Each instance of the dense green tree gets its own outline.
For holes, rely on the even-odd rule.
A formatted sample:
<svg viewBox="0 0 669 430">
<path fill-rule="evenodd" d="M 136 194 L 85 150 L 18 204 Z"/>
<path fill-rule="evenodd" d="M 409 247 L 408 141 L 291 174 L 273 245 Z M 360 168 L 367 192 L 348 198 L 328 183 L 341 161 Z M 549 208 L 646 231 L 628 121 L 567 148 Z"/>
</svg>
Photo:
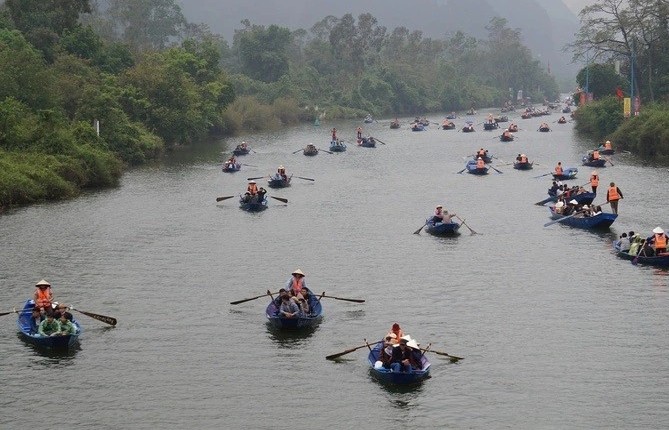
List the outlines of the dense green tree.
<svg viewBox="0 0 669 430">
<path fill-rule="evenodd" d="M 616 94 L 616 88 L 626 89 L 626 80 L 615 72 L 614 66 L 610 64 L 591 64 L 580 70 L 576 78 L 578 85 L 585 91 L 587 83 L 587 91 L 593 93 L 593 97 L 597 99 Z"/>
<path fill-rule="evenodd" d="M 274 25 L 267 27 L 256 25 L 251 25 L 248 20 L 243 20 L 244 28 L 235 32 L 232 49 L 238 56 L 242 72 L 255 79 L 265 82 L 274 82 L 278 80 L 289 71 L 288 52 L 293 39 L 290 30 Z"/>
</svg>

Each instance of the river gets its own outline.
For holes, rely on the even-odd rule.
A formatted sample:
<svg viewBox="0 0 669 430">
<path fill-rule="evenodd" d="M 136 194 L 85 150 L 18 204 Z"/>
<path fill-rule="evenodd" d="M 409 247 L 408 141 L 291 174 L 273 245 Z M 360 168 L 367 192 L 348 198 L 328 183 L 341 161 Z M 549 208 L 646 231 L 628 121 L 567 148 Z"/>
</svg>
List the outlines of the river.
<svg viewBox="0 0 669 430">
<path fill-rule="evenodd" d="M 56 299 L 87 311 L 114 316 L 120 322 L 114 328 L 75 312 L 84 329 L 80 348 L 66 355 L 44 354 L 23 343 L 17 336 L 14 315 L 4 316 L 0 339 L 1 384 L 0 427 L 10 429 L 52 425 L 75 429 L 236 429 L 367 428 L 384 430 L 414 428 L 603 428 L 669 429 L 669 273 L 618 259 L 611 251 L 611 241 L 630 229 L 646 235 L 658 225 L 669 229 L 664 211 L 669 197 L 667 166 L 649 166 L 627 154 L 614 155 L 612 165 L 600 170 L 602 192 L 611 180 L 625 193 L 610 233 L 590 233 L 558 224 L 547 227 L 548 209 L 533 204 L 545 197 L 550 177 L 533 178 L 550 171 L 557 161 L 580 169 L 576 183 L 585 184 L 592 169 L 580 166 L 580 157 L 593 144 L 576 134 L 571 123 L 558 125 L 559 113 L 521 121 L 515 142 L 500 143 L 497 132 L 441 130 L 432 124 L 425 132 L 411 132 L 404 117 L 401 130 L 389 130 L 387 119 L 363 127 L 386 144 L 369 150 L 351 145 L 358 122 L 346 121 L 309 125 L 244 137 L 256 152 L 239 159 L 248 165 L 235 174 L 221 173 L 220 162 L 241 138 L 186 149 L 156 164 L 128 171 L 117 188 L 88 193 L 74 200 L 13 209 L 0 216 L 0 312 L 19 306 L 32 294 L 36 280 L 51 281 Z M 415 389 L 392 389 L 379 384 L 369 373 L 365 347 L 331 362 L 324 357 L 380 338 L 396 321 L 424 346 L 465 358 L 455 363 L 431 353 L 432 377 Z M 362 304 L 323 298 L 325 318 L 315 331 L 298 335 L 277 334 L 265 325 L 265 298 L 232 306 L 229 302 L 278 290 L 296 267 L 304 270 L 310 289 L 337 297 L 366 299 Z M 272 174 L 281 163 L 294 175 L 316 179 L 311 181 L 294 178 L 291 188 L 269 191 L 269 195 L 290 200 L 287 205 L 271 199 L 269 209 L 256 215 L 242 212 L 234 198 L 217 203 L 214 198 L 243 192 L 248 178 Z M 439 202 L 463 218 L 478 234 L 472 235 L 463 227 L 458 238 L 438 238 L 416 231 Z M 498 159 L 493 166 L 503 172 L 480 177 L 456 173 L 464 167 L 464 157 L 485 146 Z M 346 153 L 309 157 L 292 153 L 310 143 L 327 150 L 331 126 L 350 144 Z M 525 173 L 504 165 L 521 152 L 540 165 Z M 550 122 L 552 133 L 536 131 L 542 121 Z"/>
</svg>

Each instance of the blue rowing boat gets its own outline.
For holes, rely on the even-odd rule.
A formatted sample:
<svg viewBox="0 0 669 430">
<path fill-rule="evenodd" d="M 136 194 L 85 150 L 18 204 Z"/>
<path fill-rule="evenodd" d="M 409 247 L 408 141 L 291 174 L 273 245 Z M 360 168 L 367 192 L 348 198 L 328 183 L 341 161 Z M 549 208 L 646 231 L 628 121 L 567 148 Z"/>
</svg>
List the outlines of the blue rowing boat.
<svg viewBox="0 0 669 430">
<path fill-rule="evenodd" d="M 258 199 L 258 195 L 256 195 L 247 199 L 247 196 L 243 195 L 240 195 L 240 208 L 248 212 L 259 212 L 265 210 L 268 206 L 268 201 L 265 196 L 260 200 Z"/>
<path fill-rule="evenodd" d="M 466 165 L 466 169 L 468 173 L 476 175 L 487 175 L 489 169 L 486 165 L 482 168 L 478 168 L 477 165 L 477 161 L 475 160 L 468 160 L 467 164 Z"/>
<path fill-rule="evenodd" d="M 346 145 L 343 141 L 339 140 L 331 140 L 329 148 L 331 152 L 343 152 L 347 150 Z"/>
<path fill-rule="evenodd" d="M 551 219 L 556 220 L 563 220 L 558 223 L 569 225 L 572 227 L 595 230 L 596 229 L 608 229 L 616 219 L 618 215 L 613 213 L 605 213 L 603 212 L 594 216 L 585 217 L 581 214 L 567 216 L 555 213 L 554 206 L 550 206 L 549 208 Z"/>
<path fill-rule="evenodd" d="M 315 296 L 310 290 L 306 290 L 309 291 L 308 298 L 310 314 L 306 315 L 302 315 L 295 318 L 286 318 L 279 315 L 280 302 L 278 305 L 275 299 L 270 301 L 266 309 L 266 314 L 269 324 L 276 329 L 288 330 L 307 329 L 316 326 L 322 319 L 323 311 L 320 298 Z"/>
<path fill-rule="evenodd" d="M 366 138 L 368 137 L 364 137 L 362 138 L 358 138 L 357 141 L 358 146 L 369 148 L 373 148 L 376 146 L 376 142 L 373 137 Z"/>
<path fill-rule="evenodd" d="M 652 266 L 659 267 L 669 267 L 669 253 L 662 253 L 658 255 L 654 256 L 649 256 L 629 254 L 630 253 L 626 251 L 622 251 L 619 249 L 617 241 L 614 241 L 614 245 L 613 248 L 617 256 L 627 260 L 631 260 L 633 264 L 639 264 Z"/>
<path fill-rule="evenodd" d="M 284 178 L 277 173 L 269 178 L 268 182 L 268 186 L 272 188 L 284 188 L 290 186 L 292 175 Z"/>
<path fill-rule="evenodd" d="M 425 354 L 422 354 L 421 359 L 422 369 L 413 369 L 409 372 L 394 372 L 381 366 L 375 365 L 380 358 L 383 342 L 380 342 L 371 349 L 368 355 L 368 362 L 369 362 L 372 374 L 382 382 L 397 385 L 403 385 L 416 384 L 421 382 L 425 379 L 429 377 L 430 367 L 431 365 Z"/>
<path fill-rule="evenodd" d="M 521 162 L 517 161 L 513 163 L 513 168 L 517 170 L 529 170 L 533 169 L 533 162 Z"/>
<path fill-rule="evenodd" d="M 555 174 L 557 173 L 552 173 L 553 178 L 556 180 L 564 180 L 575 179 L 578 172 L 578 169 L 575 167 L 570 167 L 563 169 L 563 173 L 561 175 Z"/>
<path fill-rule="evenodd" d="M 22 339 L 28 343 L 32 344 L 42 349 L 49 350 L 56 350 L 61 351 L 70 349 L 78 343 L 80 335 L 83 331 L 78 321 L 73 318 L 72 321 L 76 329 L 76 333 L 69 335 L 43 336 L 37 333 L 37 328 L 32 321 L 32 312 L 35 305 L 34 301 L 30 298 L 25 304 L 22 310 L 18 312 L 17 326 L 19 330 Z"/>
<path fill-rule="evenodd" d="M 250 150 L 250 149 L 247 145 L 243 144 L 240 144 L 242 145 L 239 145 L 233 150 L 233 154 L 236 156 L 246 155 L 249 154 Z"/>
<path fill-rule="evenodd" d="M 419 131 L 423 131 L 425 130 L 425 126 L 421 123 L 412 123 L 411 126 L 411 130 L 415 132 Z"/>
<path fill-rule="evenodd" d="M 488 122 L 483 123 L 483 125 L 484 131 L 491 131 L 496 129 L 500 127 L 499 126 L 498 123 L 494 122 L 490 123 Z"/>
<path fill-rule="evenodd" d="M 223 165 L 222 170 L 224 172 L 228 172 L 230 173 L 239 171 L 241 169 L 241 165 L 242 164 L 238 163 L 225 162 Z"/>
<path fill-rule="evenodd" d="M 435 222 L 433 217 L 429 217 L 425 223 L 425 230 L 426 232 L 435 236 L 452 236 L 459 235 L 459 228 L 462 225 L 454 222 L 448 222 L 444 223 L 440 222 Z"/>
<path fill-rule="evenodd" d="M 599 168 L 605 167 L 607 159 L 600 158 L 595 160 L 591 160 L 588 156 L 583 156 L 582 159 L 582 165 L 585 166 Z"/>
</svg>

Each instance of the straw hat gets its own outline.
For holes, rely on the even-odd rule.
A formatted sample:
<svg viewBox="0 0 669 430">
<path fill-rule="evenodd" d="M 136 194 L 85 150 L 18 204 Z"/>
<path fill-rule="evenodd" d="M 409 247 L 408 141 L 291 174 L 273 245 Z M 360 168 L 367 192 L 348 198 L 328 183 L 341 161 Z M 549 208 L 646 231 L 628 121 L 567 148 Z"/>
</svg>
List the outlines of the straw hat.
<svg viewBox="0 0 669 430">
<path fill-rule="evenodd" d="M 443 206 L 441 205 L 437 205 L 436 208 L 443 208 Z"/>
<path fill-rule="evenodd" d="M 35 284 L 38 287 L 42 286 L 49 287 L 51 286 L 51 284 L 45 280 L 43 279 L 41 280 Z"/>
<path fill-rule="evenodd" d="M 305 276 L 305 275 L 300 269 L 296 269 L 296 270 L 292 272 L 292 275 L 298 275 Z"/>
<path fill-rule="evenodd" d="M 407 346 L 413 349 L 417 349 L 418 350 L 420 348 L 415 339 L 411 339 L 407 344 Z"/>
<path fill-rule="evenodd" d="M 248 184 L 256 184 L 256 181 L 252 180 L 248 182 L 250 183 Z"/>
<path fill-rule="evenodd" d="M 658 234 L 663 234 L 664 232 L 664 230 L 660 227 L 659 226 L 652 230 L 653 233 Z"/>
<path fill-rule="evenodd" d="M 608 144 L 612 143 L 608 140 L 604 143 Z"/>
<path fill-rule="evenodd" d="M 598 171 L 596 170 L 595 170 L 590 174 L 594 175 L 598 175 Z"/>
</svg>

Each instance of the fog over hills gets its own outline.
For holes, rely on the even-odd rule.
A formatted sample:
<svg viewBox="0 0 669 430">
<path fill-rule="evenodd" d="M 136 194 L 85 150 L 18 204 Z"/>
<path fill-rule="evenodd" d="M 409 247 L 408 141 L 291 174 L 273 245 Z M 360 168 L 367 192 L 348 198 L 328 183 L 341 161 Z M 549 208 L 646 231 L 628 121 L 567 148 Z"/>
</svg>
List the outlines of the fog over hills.
<svg viewBox="0 0 669 430">
<path fill-rule="evenodd" d="M 378 24 L 391 30 L 396 27 L 403 26 L 411 30 L 421 30 L 427 37 L 442 38 L 459 30 L 478 38 L 487 38 L 485 27 L 493 16 L 500 16 L 507 19 L 510 27 L 520 29 L 525 43 L 546 68 L 550 62 L 551 71 L 558 77 L 573 77 L 578 69 L 577 65 L 570 64 L 571 52 L 562 52 L 563 47 L 572 40 L 579 26 L 579 21 L 573 9 L 583 6 L 591 0 L 568 0 L 572 10 L 561 0 L 417 0 L 410 2 L 395 0 L 369 0 L 361 1 L 335 0 L 179 0 L 183 13 L 190 22 L 204 23 L 231 42 L 234 30 L 242 27 L 240 21 L 248 18 L 251 23 L 265 25 L 276 24 L 293 30 L 299 28 L 309 29 L 317 22 L 330 14 L 338 18 L 349 12 L 355 17 L 362 13 L 370 13 L 378 20 Z"/>
</svg>

